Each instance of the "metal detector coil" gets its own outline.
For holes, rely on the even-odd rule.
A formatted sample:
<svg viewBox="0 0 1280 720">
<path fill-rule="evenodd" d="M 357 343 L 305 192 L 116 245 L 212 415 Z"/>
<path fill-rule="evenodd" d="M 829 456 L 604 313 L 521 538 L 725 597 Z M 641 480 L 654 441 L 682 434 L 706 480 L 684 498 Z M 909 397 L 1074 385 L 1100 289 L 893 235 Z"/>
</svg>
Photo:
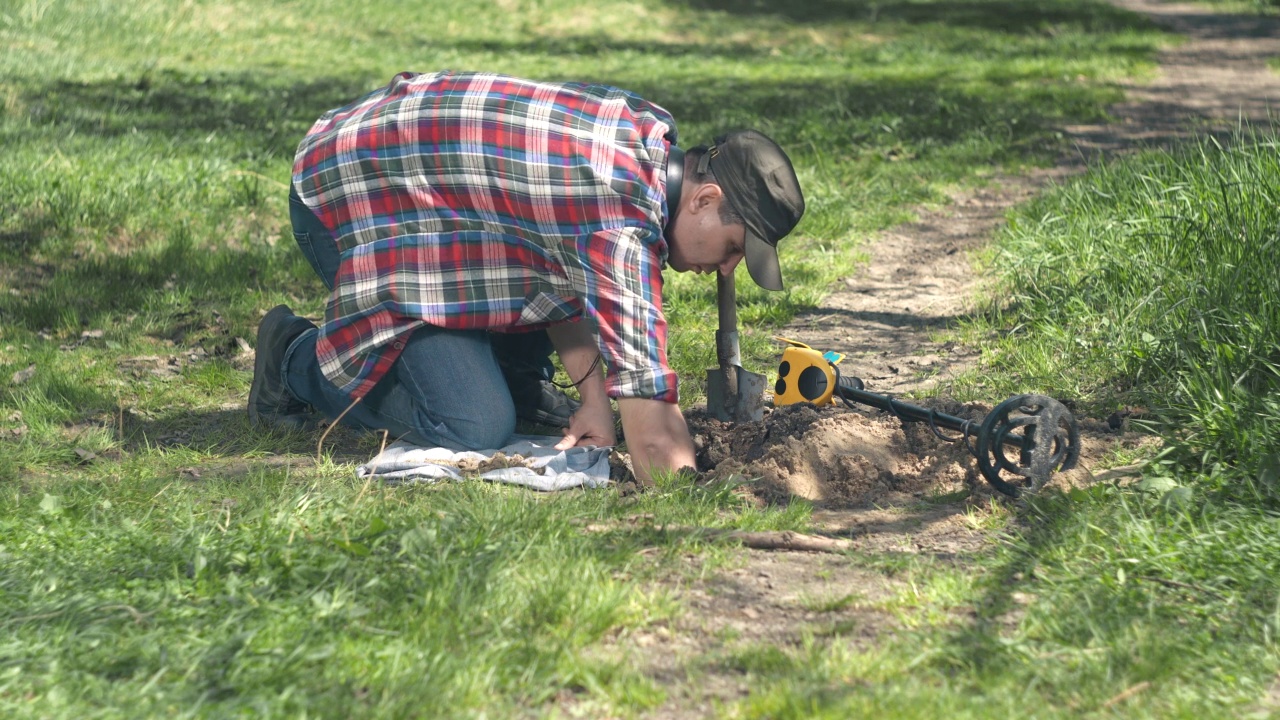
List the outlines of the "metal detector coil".
<svg viewBox="0 0 1280 720">
<path fill-rule="evenodd" d="M 977 433 L 977 445 L 974 451 L 981 473 L 996 489 L 1013 497 L 1024 491 L 1037 492 L 1056 470 L 1069 470 L 1075 466 L 1079 458 L 1080 446 L 1078 424 L 1070 411 L 1059 401 L 1043 395 L 1019 395 L 1006 400 L 985 417 Z M 1010 457 L 1009 450 L 1016 450 L 1016 457 Z"/>
<path fill-rule="evenodd" d="M 801 343 L 778 338 L 793 345 L 784 351 L 775 385 L 774 405 L 784 405 L 805 402 L 820 406 L 833 403 L 838 396 L 848 406 L 857 403 L 887 411 L 903 422 L 927 422 L 934 435 L 945 442 L 961 443 L 976 457 L 981 474 L 997 490 L 1012 497 L 1040 490 L 1054 472 L 1073 468 L 1078 460 L 1080 449 L 1078 425 L 1073 415 L 1061 402 L 1043 395 L 1018 395 L 1001 403 L 979 423 L 899 401 L 888 396 L 868 392 L 859 378 L 840 375 L 837 364 L 843 357 L 836 353 L 823 354 Z M 939 427 L 962 433 L 956 437 L 947 437 L 940 432 Z"/>
</svg>

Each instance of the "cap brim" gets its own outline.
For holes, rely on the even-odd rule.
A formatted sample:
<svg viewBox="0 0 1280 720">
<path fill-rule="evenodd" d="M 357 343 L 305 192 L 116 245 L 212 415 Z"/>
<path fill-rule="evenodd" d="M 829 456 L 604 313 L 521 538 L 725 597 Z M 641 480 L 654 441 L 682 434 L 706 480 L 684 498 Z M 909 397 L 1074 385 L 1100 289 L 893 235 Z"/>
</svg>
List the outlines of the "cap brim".
<svg viewBox="0 0 1280 720">
<path fill-rule="evenodd" d="M 783 289 L 783 285 L 777 252 L 775 247 L 766 242 L 748 228 L 746 232 L 745 251 L 745 259 L 751 277 L 756 284 L 763 288 L 773 291 L 779 291 Z"/>
</svg>

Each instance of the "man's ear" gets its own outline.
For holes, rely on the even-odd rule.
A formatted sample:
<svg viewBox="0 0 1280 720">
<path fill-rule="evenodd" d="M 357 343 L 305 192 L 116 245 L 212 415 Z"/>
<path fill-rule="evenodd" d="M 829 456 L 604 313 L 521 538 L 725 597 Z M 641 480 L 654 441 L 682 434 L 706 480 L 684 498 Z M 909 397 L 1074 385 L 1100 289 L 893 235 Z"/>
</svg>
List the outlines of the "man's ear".
<svg viewBox="0 0 1280 720">
<path fill-rule="evenodd" d="M 700 212 L 710 208 L 717 208 L 719 203 L 724 197 L 723 191 L 720 186 L 714 183 L 703 183 L 696 188 L 690 201 L 691 210 L 695 212 Z"/>
</svg>

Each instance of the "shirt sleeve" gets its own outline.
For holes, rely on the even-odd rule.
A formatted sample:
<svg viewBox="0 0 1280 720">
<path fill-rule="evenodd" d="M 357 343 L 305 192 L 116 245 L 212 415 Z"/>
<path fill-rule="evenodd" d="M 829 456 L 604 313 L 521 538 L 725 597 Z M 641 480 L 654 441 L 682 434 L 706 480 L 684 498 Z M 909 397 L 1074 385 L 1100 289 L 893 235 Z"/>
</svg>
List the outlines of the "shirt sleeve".
<svg viewBox="0 0 1280 720">
<path fill-rule="evenodd" d="M 587 315 L 595 321 L 600 350 L 609 368 L 606 378 L 606 391 L 610 398 L 643 398 L 675 403 L 678 399 L 677 377 L 667 360 L 667 325 L 662 309 L 661 238 L 653 229 L 641 226 L 629 226 L 597 232 L 580 241 L 578 248 L 581 276 L 575 284 L 585 289 L 583 301 Z"/>
</svg>

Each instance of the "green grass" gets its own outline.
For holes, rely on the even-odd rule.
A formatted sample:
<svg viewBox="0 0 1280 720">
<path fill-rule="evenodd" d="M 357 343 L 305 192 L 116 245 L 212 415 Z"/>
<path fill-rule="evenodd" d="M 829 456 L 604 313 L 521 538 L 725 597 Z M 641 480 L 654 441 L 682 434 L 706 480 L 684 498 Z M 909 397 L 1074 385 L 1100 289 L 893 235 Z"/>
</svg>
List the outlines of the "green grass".
<svg viewBox="0 0 1280 720">
<path fill-rule="evenodd" d="M 620 663 L 588 659 L 581 651 L 607 633 L 664 619 L 675 609 L 647 584 L 681 554 L 698 553 L 713 568 L 721 557 L 694 540 L 668 539 L 655 559 L 639 554 L 657 535 L 611 535 L 606 543 L 579 531 L 589 521 L 635 513 L 651 513 L 656 524 L 717 526 L 729 512 L 733 525 L 760 528 L 793 527 L 804 520 L 803 507 L 765 514 L 741 508 L 730 489 L 669 485 L 630 501 L 609 493 L 567 493 L 550 498 L 474 482 L 442 487 L 371 488 L 351 484 L 349 466 L 301 467 L 249 462 L 246 470 L 220 477 L 190 457 L 132 459 L 41 490 L 16 484 L 0 495 L 0 538 L 4 538 L 0 599 L 6 635 L 0 646 L 0 703 L 7 715 L 132 717 L 249 714 L 275 716 L 416 716 L 426 701 L 465 715 L 480 711 L 503 716 L 543 705 L 562 688 L 638 710 L 661 700 L 662 690 Z M 206 471 L 199 480 L 175 470 L 191 463 Z"/>
<path fill-rule="evenodd" d="M 806 505 L 755 509 L 725 487 L 697 487 L 674 478 L 638 499 L 578 492 L 547 497 L 478 483 L 425 489 L 364 487 L 352 467 L 377 451 L 380 437 L 337 431 L 317 461 L 315 435 L 271 436 L 250 430 L 242 409 L 249 381 L 239 340 L 252 341 L 260 312 L 282 301 L 319 316 L 323 292 L 288 235 L 285 195 L 293 150 L 314 119 L 407 69 L 473 68 L 544 78 L 605 81 L 638 91 L 675 114 L 686 146 L 736 126 L 760 126 L 792 152 L 810 210 L 783 252 L 789 292 L 773 296 L 740 284 L 747 365 L 766 370 L 777 358 L 770 336 L 856 266 L 859 241 L 962 185 L 1051 160 L 1065 149 L 1056 124 L 1103 120 L 1118 79 L 1146 73 L 1161 36 L 1146 22 L 1097 0 L 750 3 L 737 1 L 466 3 L 212 2 L 0 1 L 0 397 L 0 712 L 7 717 L 544 715 L 562 693 L 603 715 L 639 716 L 668 693 L 622 658 L 600 659 L 602 639 L 683 612 L 653 581 L 686 572 L 706 572 L 732 559 L 722 546 L 660 532 L 582 534 L 577 525 L 649 513 L 660 525 L 804 529 Z M 901 716 L 1010 715 L 1087 678 L 1088 703 L 1123 689 L 1135 674 L 1096 679 L 1097 666 L 1046 671 L 1047 691 L 1017 684 L 1040 666 L 1014 649 L 1000 650 L 1010 678 L 989 685 L 964 633 L 963 607 L 991 593 L 996 608 L 1003 569 L 1027 553 L 1047 555 L 1073 529 L 1047 523 L 1044 532 L 971 569 L 887 556 L 864 561 L 915 588 L 895 606 L 912 630 L 873 652 L 850 647 L 841 628 L 798 649 L 742 647 L 722 661 L 759 681 L 754 696 L 724 714 L 807 717 L 886 709 Z M 705 279 L 673 275 L 667 284 L 672 356 L 686 404 L 700 399 L 703 369 L 713 366 L 714 289 Z M 860 602 L 855 594 L 809 598 L 814 610 L 836 612 Z M 1058 584 L 1071 599 L 1077 570 L 1063 557 Z"/>
</svg>

